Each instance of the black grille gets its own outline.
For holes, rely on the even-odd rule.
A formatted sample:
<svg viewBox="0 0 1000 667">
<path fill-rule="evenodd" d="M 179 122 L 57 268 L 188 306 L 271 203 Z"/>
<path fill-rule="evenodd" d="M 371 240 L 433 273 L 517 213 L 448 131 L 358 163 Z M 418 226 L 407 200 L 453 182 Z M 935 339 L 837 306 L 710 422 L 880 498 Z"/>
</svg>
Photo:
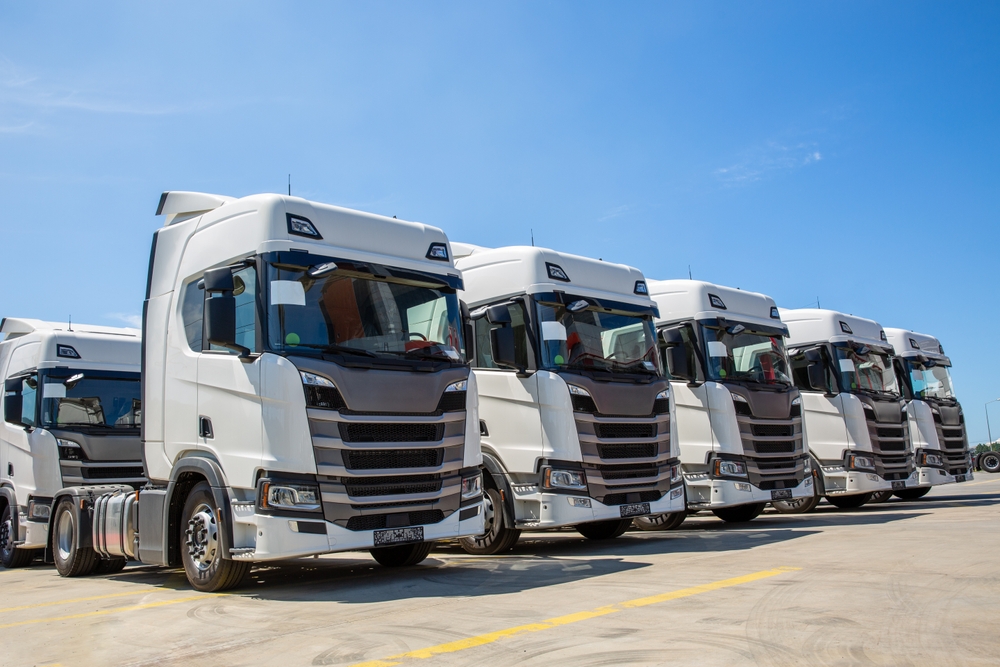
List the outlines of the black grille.
<svg viewBox="0 0 1000 667">
<path fill-rule="evenodd" d="M 653 410 L 654 414 L 665 414 L 669 412 L 670 403 L 669 399 L 655 399 Z"/>
<path fill-rule="evenodd" d="M 655 443 L 625 443 L 621 444 L 597 444 L 599 458 L 608 459 L 647 458 L 656 456 L 659 446 Z"/>
<path fill-rule="evenodd" d="M 655 437 L 656 433 L 656 424 L 628 423 L 604 424 L 595 424 L 595 432 L 598 437 L 604 439 L 645 438 Z"/>
<path fill-rule="evenodd" d="M 944 438 L 963 438 L 964 434 L 962 428 L 953 429 L 947 428 L 942 430 Z"/>
<path fill-rule="evenodd" d="M 596 405 L 592 397 L 572 394 L 571 398 L 574 411 L 589 413 L 596 413 L 597 411 Z"/>
<path fill-rule="evenodd" d="M 784 459 L 779 461 L 773 461 L 757 460 L 756 464 L 759 470 L 763 472 L 769 471 L 773 472 L 788 471 L 794 470 L 796 466 L 796 461 L 793 459 Z"/>
<path fill-rule="evenodd" d="M 439 476 L 434 474 L 422 475 L 394 476 L 347 478 L 342 478 L 349 496 L 356 497 L 425 493 L 435 492 L 441 490 L 442 482 Z"/>
<path fill-rule="evenodd" d="M 946 440 L 942 443 L 945 449 L 964 451 L 965 447 L 964 439 L 960 440 L 951 440 L 953 441 Z"/>
<path fill-rule="evenodd" d="M 793 435 L 793 425 L 767 424 L 751 424 L 751 431 L 754 436 L 773 437 L 779 436 L 790 437 Z"/>
<path fill-rule="evenodd" d="M 790 418 L 796 418 L 801 416 L 801 404 L 796 404 L 791 406 L 790 413 Z"/>
<path fill-rule="evenodd" d="M 752 411 L 748 403 L 734 401 L 734 406 L 736 414 L 743 416 L 752 417 L 753 415 Z"/>
<path fill-rule="evenodd" d="M 407 450 L 398 450 L 343 451 L 345 466 L 352 470 L 362 470 L 433 467 L 440 465 L 443 455 L 443 449 L 431 449 Z"/>
<path fill-rule="evenodd" d="M 653 502 L 659 500 L 662 496 L 661 491 L 642 491 L 631 493 L 615 493 L 606 495 L 602 502 L 606 505 L 610 506 L 638 502 Z M 631 500 L 629 496 L 635 497 Z"/>
<path fill-rule="evenodd" d="M 386 528 L 388 515 L 353 516 L 347 521 L 347 529 L 355 531 L 374 530 Z M 440 510 L 426 510 L 406 513 L 407 526 L 434 524 L 443 520 L 445 514 Z M 395 521 L 393 527 L 406 527 L 398 525 Z"/>
<path fill-rule="evenodd" d="M 310 385 L 303 385 L 305 389 L 305 396 L 307 407 L 338 410 L 346 406 L 338 389 L 334 387 L 329 387 Z"/>
<path fill-rule="evenodd" d="M 785 442 L 777 442 L 753 441 L 754 450 L 759 453 L 773 454 L 776 453 L 792 453 L 795 449 L 795 441 Z"/>
<path fill-rule="evenodd" d="M 932 414 L 934 422 L 938 423 L 938 424 L 942 423 L 942 419 L 939 413 L 936 412 Z"/>
<path fill-rule="evenodd" d="M 898 427 L 877 427 L 876 432 L 879 438 L 903 438 L 903 430 L 902 425 Z"/>
<path fill-rule="evenodd" d="M 440 440 L 443 436 L 443 425 L 435 424 L 377 423 L 342 423 L 339 426 L 341 437 L 345 442 L 431 442 Z"/>
<path fill-rule="evenodd" d="M 82 477 L 85 479 L 106 479 L 129 478 L 140 478 L 144 477 L 144 470 L 142 466 L 128 466 L 126 467 L 85 467 L 81 468 Z"/>
<path fill-rule="evenodd" d="M 881 451 L 905 451 L 906 447 L 905 441 L 894 442 L 880 441 L 878 446 Z"/>
<path fill-rule="evenodd" d="M 462 411 L 466 410 L 466 403 L 467 391 L 454 391 L 452 392 L 446 392 L 442 395 L 437 408 L 438 412 L 447 412 Z"/>
<path fill-rule="evenodd" d="M 658 473 L 658 466 L 655 464 L 635 464 L 631 465 L 623 465 L 615 466 L 605 465 L 600 467 L 601 474 L 605 480 L 635 479 L 656 477 Z"/>
</svg>

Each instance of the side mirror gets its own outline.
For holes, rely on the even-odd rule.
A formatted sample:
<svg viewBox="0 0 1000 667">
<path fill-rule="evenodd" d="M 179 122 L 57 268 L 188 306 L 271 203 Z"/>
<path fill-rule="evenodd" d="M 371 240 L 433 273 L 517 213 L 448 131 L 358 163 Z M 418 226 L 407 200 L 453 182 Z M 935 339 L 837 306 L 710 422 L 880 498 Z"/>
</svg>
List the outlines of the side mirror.
<svg viewBox="0 0 1000 667">
<path fill-rule="evenodd" d="M 818 348 L 812 348 L 805 351 L 804 355 L 807 362 L 807 381 L 811 390 L 825 392 L 828 390 L 825 365 L 822 354 Z"/>
<path fill-rule="evenodd" d="M 461 319 L 461 323 L 464 341 L 464 350 L 466 361 L 473 361 L 475 339 L 475 334 L 469 307 L 465 302 L 459 300 Z"/>
<path fill-rule="evenodd" d="M 687 347 L 680 327 L 661 330 L 661 335 L 665 348 L 665 359 L 668 372 L 672 378 L 693 383 L 696 379 L 695 369 L 691 367 Z"/>
<path fill-rule="evenodd" d="M 21 379 L 7 379 L 4 386 L 5 391 L 4 400 L 4 418 L 7 423 L 18 426 L 24 426 L 21 419 L 22 411 Z"/>
<path fill-rule="evenodd" d="M 498 328 L 491 329 L 490 334 L 491 353 L 494 361 L 499 367 L 523 370 L 516 362 L 515 343 L 515 333 L 512 327 L 506 326 L 502 326 Z"/>
<path fill-rule="evenodd" d="M 248 357 L 250 350 L 236 343 L 236 302 L 234 294 L 235 285 L 232 271 L 227 267 L 205 271 L 204 278 L 205 299 L 204 304 L 203 339 L 207 343 L 239 352 L 241 357 Z"/>
<path fill-rule="evenodd" d="M 220 293 L 234 292 L 235 286 L 232 271 L 229 267 L 220 267 L 222 268 L 213 269 L 205 272 L 203 277 L 205 293 Z"/>
<path fill-rule="evenodd" d="M 492 324 L 499 324 L 508 325 L 512 323 L 512 319 L 507 304 L 497 304 L 486 309 L 486 316 L 488 321 Z"/>
</svg>

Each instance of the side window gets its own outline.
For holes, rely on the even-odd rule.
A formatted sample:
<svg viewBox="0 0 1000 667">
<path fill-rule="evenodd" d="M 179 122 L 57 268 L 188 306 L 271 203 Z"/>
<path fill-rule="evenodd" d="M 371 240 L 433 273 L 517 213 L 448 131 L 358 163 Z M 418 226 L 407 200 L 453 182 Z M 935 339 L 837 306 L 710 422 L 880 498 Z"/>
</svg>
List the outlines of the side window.
<svg viewBox="0 0 1000 667">
<path fill-rule="evenodd" d="M 187 341 L 191 349 L 198 352 L 202 351 L 203 320 L 204 304 L 204 291 L 198 288 L 198 280 L 193 280 L 184 289 L 182 300 L 182 319 Z"/>
<path fill-rule="evenodd" d="M 257 293 L 256 268 L 252 267 L 244 267 L 234 272 L 236 312 L 236 342 L 248 348 L 253 352 L 258 352 L 256 331 L 257 313 L 256 297 Z M 205 292 L 198 286 L 200 281 L 196 279 L 186 286 L 182 297 L 182 318 L 186 339 L 191 349 L 199 352 L 204 349 L 203 336 L 203 325 Z M 224 347 L 210 346 L 212 350 L 227 351 Z"/>
<path fill-rule="evenodd" d="M 515 337 L 515 356 L 518 365 L 525 368 L 530 367 L 527 331 L 527 323 L 523 304 L 515 302 L 508 305 Z M 476 344 L 475 368 L 498 368 L 492 357 L 489 331 L 497 326 L 489 323 L 486 317 L 474 321 Z"/>
<path fill-rule="evenodd" d="M 22 385 L 22 408 L 21 421 L 26 426 L 36 426 L 36 420 L 37 390 L 38 388 L 37 375 L 31 375 L 23 380 Z"/>
</svg>

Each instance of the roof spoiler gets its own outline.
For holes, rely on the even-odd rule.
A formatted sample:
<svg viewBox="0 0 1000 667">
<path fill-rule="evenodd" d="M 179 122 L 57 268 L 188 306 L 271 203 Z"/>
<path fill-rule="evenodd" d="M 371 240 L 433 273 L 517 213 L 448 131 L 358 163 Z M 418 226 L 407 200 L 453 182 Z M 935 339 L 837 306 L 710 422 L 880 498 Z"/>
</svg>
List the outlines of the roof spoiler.
<svg viewBox="0 0 1000 667">
<path fill-rule="evenodd" d="M 168 226 L 215 209 L 235 200 L 235 198 L 214 194 L 184 191 L 166 191 L 161 194 L 156 212 L 157 216 L 164 215 L 168 216 L 164 226 Z"/>
</svg>

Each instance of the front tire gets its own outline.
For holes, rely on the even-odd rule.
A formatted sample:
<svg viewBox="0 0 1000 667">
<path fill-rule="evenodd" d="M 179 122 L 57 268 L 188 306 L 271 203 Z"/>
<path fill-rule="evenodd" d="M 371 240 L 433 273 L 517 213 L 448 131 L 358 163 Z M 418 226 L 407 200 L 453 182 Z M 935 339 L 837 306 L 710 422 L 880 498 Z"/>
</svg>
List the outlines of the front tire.
<svg viewBox="0 0 1000 667">
<path fill-rule="evenodd" d="M 678 512 L 642 517 L 638 517 L 633 520 L 634 525 L 641 530 L 651 531 L 675 530 L 685 521 L 687 514 L 686 510 Z"/>
<path fill-rule="evenodd" d="M 991 451 L 980 454 L 979 463 L 981 470 L 991 473 L 995 473 L 1000 472 L 1000 453 Z"/>
<path fill-rule="evenodd" d="M 36 550 L 30 549 L 21 549 L 13 544 L 17 539 L 12 508 L 9 504 L 4 510 L 0 519 L 0 564 L 9 569 L 25 567 L 32 561 L 36 554 Z"/>
<path fill-rule="evenodd" d="M 189 582 L 197 591 L 214 592 L 234 588 L 242 582 L 250 571 L 251 563 L 234 561 L 224 556 L 220 536 L 223 527 L 218 520 L 219 513 L 208 482 L 201 482 L 194 486 L 186 499 L 182 514 L 179 535 L 181 558 Z"/>
<path fill-rule="evenodd" d="M 931 490 L 930 487 L 920 487 L 922 488 L 902 489 L 894 492 L 894 495 L 899 498 L 905 500 L 916 500 L 923 497 Z"/>
<path fill-rule="evenodd" d="M 127 563 L 127 559 L 123 558 L 114 558 L 110 559 L 103 559 L 99 560 L 95 568 L 94 573 L 98 575 L 105 575 L 114 574 L 123 570 Z"/>
<path fill-rule="evenodd" d="M 55 566 L 60 575 L 66 577 L 86 576 L 92 573 L 98 564 L 98 556 L 92 548 L 80 546 L 78 542 L 77 518 L 74 502 L 70 499 L 63 499 L 58 505 L 51 526 L 52 553 Z"/>
<path fill-rule="evenodd" d="M 766 507 L 766 503 L 752 503 L 733 507 L 728 507 L 713 509 L 712 512 L 719 518 L 728 523 L 737 523 L 748 522 L 754 519 L 762 513 Z"/>
<path fill-rule="evenodd" d="M 386 547 L 374 548 L 369 550 L 373 558 L 381 565 L 385 567 L 404 567 L 416 565 L 424 560 L 429 554 L 433 547 L 433 542 L 423 542 L 419 543 L 408 544 Z"/>
<path fill-rule="evenodd" d="M 521 531 L 507 527 L 501 496 L 498 490 L 494 488 L 486 488 L 484 496 L 484 518 L 485 530 L 484 534 L 476 537 L 465 537 L 460 539 L 461 546 L 468 553 L 476 555 L 487 555 L 500 553 L 510 550 L 518 541 Z"/>
<path fill-rule="evenodd" d="M 883 490 L 885 491 L 873 492 L 871 498 L 867 504 L 879 504 L 887 502 L 895 493 L 891 490 Z"/>
<path fill-rule="evenodd" d="M 613 519 L 602 521 L 590 522 L 573 526 L 577 531 L 586 538 L 593 540 L 608 540 L 616 538 L 625 533 L 632 523 L 632 519 Z"/>
<path fill-rule="evenodd" d="M 866 493 L 862 494 L 855 494 L 844 496 L 829 496 L 826 498 L 828 502 L 841 509 L 852 509 L 860 507 L 868 502 L 872 498 L 873 493 Z"/>
</svg>

